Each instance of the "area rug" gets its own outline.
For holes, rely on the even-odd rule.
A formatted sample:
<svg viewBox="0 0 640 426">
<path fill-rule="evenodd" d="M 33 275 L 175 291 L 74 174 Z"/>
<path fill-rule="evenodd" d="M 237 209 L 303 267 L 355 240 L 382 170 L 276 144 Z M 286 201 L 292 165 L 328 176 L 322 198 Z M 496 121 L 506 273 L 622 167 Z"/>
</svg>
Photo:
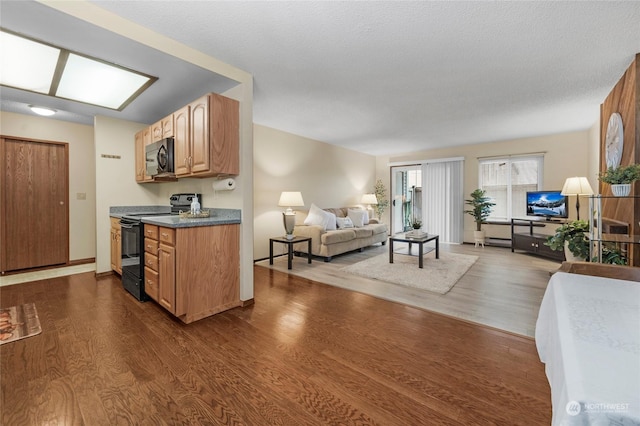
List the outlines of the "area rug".
<svg viewBox="0 0 640 426">
<path fill-rule="evenodd" d="M 446 294 L 477 260 L 476 256 L 445 252 L 440 252 L 440 259 L 435 259 L 435 253 L 425 256 L 422 270 L 418 266 L 418 260 L 416 256 L 411 256 L 398 254 L 394 255 L 394 264 L 389 263 L 389 254 L 379 255 L 343 268 L 341 270 L 348 273 L 373 279 L 420 289 L 442 294 Z"/>
<path fill-rule="evenodd" d="M 0 308 L 0 345 L 40 334 L 42 330 L 34 302 L 7 308 Z"/>
</svg>

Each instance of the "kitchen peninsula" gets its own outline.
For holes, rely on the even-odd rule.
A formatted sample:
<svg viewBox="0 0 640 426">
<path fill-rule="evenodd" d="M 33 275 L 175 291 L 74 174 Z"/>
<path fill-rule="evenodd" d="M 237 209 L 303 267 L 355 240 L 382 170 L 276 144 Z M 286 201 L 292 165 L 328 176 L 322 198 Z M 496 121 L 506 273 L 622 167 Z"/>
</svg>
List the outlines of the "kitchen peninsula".
<svg viewBox="0 0 640 426">
<path fill-rule="evenodd" d="M 185 218 L 177 215 L 141 216 L 140 220 L 143 227 L 144 245 L 139 252 L 144 259 L 144 293 L 186 324 L 241 305 L 239 293 L 240 235 L 241 211 L 232 209 L 209 209 L 211 217 L 201 218 Z M 111 208 L 111 217 L 125 216 L 124 208 Z"/>
</svg>

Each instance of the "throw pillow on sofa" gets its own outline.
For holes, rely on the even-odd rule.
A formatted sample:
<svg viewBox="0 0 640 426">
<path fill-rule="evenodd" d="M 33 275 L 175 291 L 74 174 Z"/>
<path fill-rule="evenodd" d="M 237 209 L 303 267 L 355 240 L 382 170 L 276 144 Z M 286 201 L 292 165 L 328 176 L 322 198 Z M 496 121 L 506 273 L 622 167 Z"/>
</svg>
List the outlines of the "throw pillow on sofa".
<svg viewBox="0 0 640 426">
<path fill-rule="evenodd" d="M 334 214 L 325 211 L 321 209 L 314 204 L 312 204 L 307 217 L 304 221 L 304 225 L 317 225 L 321 226 L 325 230 L 336 230 L 336 218 Z"/>
<path fill-rule="evenodd" d="M 353 222 L 352 222 L 351 218 L 347 217 L 337 217 L 337 227 L 340 229 L 353 228 L 354 226 Z"/>
<path fill-rule="evenodd" d="M 358 228 L 368 224 L 369 220 L 368 219 L 368 214 L 366 210 L 348 209 L 348 217 L 352 220 L 354 227 Z"/>
</svg>

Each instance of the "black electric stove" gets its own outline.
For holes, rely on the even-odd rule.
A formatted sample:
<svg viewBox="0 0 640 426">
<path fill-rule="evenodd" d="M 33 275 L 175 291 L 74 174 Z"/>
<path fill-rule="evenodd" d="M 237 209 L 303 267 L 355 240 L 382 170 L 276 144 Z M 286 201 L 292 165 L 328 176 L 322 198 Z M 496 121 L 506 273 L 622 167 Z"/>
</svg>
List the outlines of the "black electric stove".
<svg viewBox="0 0 640 426">
<path fill-rule="evenodd" d="M 153 217 L 176 215 L 181 211 L 189 211 L 193 196 L 197 195 L 201 204 L 201 194 L 189 193 L 191 194 L 175 194 L 170 197 L 170 201 L 171 207 L 169 211 L 160 212 L 156 211 L 140 212 L 134 212 L 123 215 L 120 221 L 121 228 L 122 268 L 122 279 L 123 287 L 137 299 L 140 301 L 147 301 L 149 299 L 144 290 L 144 236 L 142 220 L 145 217 Z"/>
</svg>

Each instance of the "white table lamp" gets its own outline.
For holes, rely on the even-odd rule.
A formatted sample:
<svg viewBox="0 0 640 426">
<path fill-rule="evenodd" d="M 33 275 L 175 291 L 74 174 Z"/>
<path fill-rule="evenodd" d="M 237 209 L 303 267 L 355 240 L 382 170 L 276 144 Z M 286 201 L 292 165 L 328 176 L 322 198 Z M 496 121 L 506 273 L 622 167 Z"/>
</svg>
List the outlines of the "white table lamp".
<svg viewBox="0 0 640 426">
<path fill-rule="evenodd" d="M 289 240 L 294 239 L 293 232 L 295 224 L 295 213 L 290 207 L 299 207 L 304 206 L 304 202 L 302 197 L 301 192 L 282 192 L 277 206 L 286 207 L 288 208 L 283 213 L 283 222 L 286 233 L 286 238 Z"/>
<path fill-rule="evenodd" d="M 373 211 L 372 206 L 372 205 L 376 205 L 378 204 L 377 200 L 376 195 L 372 193 L 362 195 L 361 203 L 366 205 L 366 210 L 369 211 L 369 210 Z M 372 215 L 369 217 L 373 217 L 373 213 Z"/>
<path fill-rule="evenodd" d="M 593 195 L 593 191 L 586 177 L 571 177 L 566 179 L 565 183 L 561 192 L 561 194 L 566 196 L 575 195 L 576 197 L 576 202 L 577 218 L 579 221 L 579 210 L 580 206 L 579 201 L 579 197 L 585 195 Z"/>
</svg>

